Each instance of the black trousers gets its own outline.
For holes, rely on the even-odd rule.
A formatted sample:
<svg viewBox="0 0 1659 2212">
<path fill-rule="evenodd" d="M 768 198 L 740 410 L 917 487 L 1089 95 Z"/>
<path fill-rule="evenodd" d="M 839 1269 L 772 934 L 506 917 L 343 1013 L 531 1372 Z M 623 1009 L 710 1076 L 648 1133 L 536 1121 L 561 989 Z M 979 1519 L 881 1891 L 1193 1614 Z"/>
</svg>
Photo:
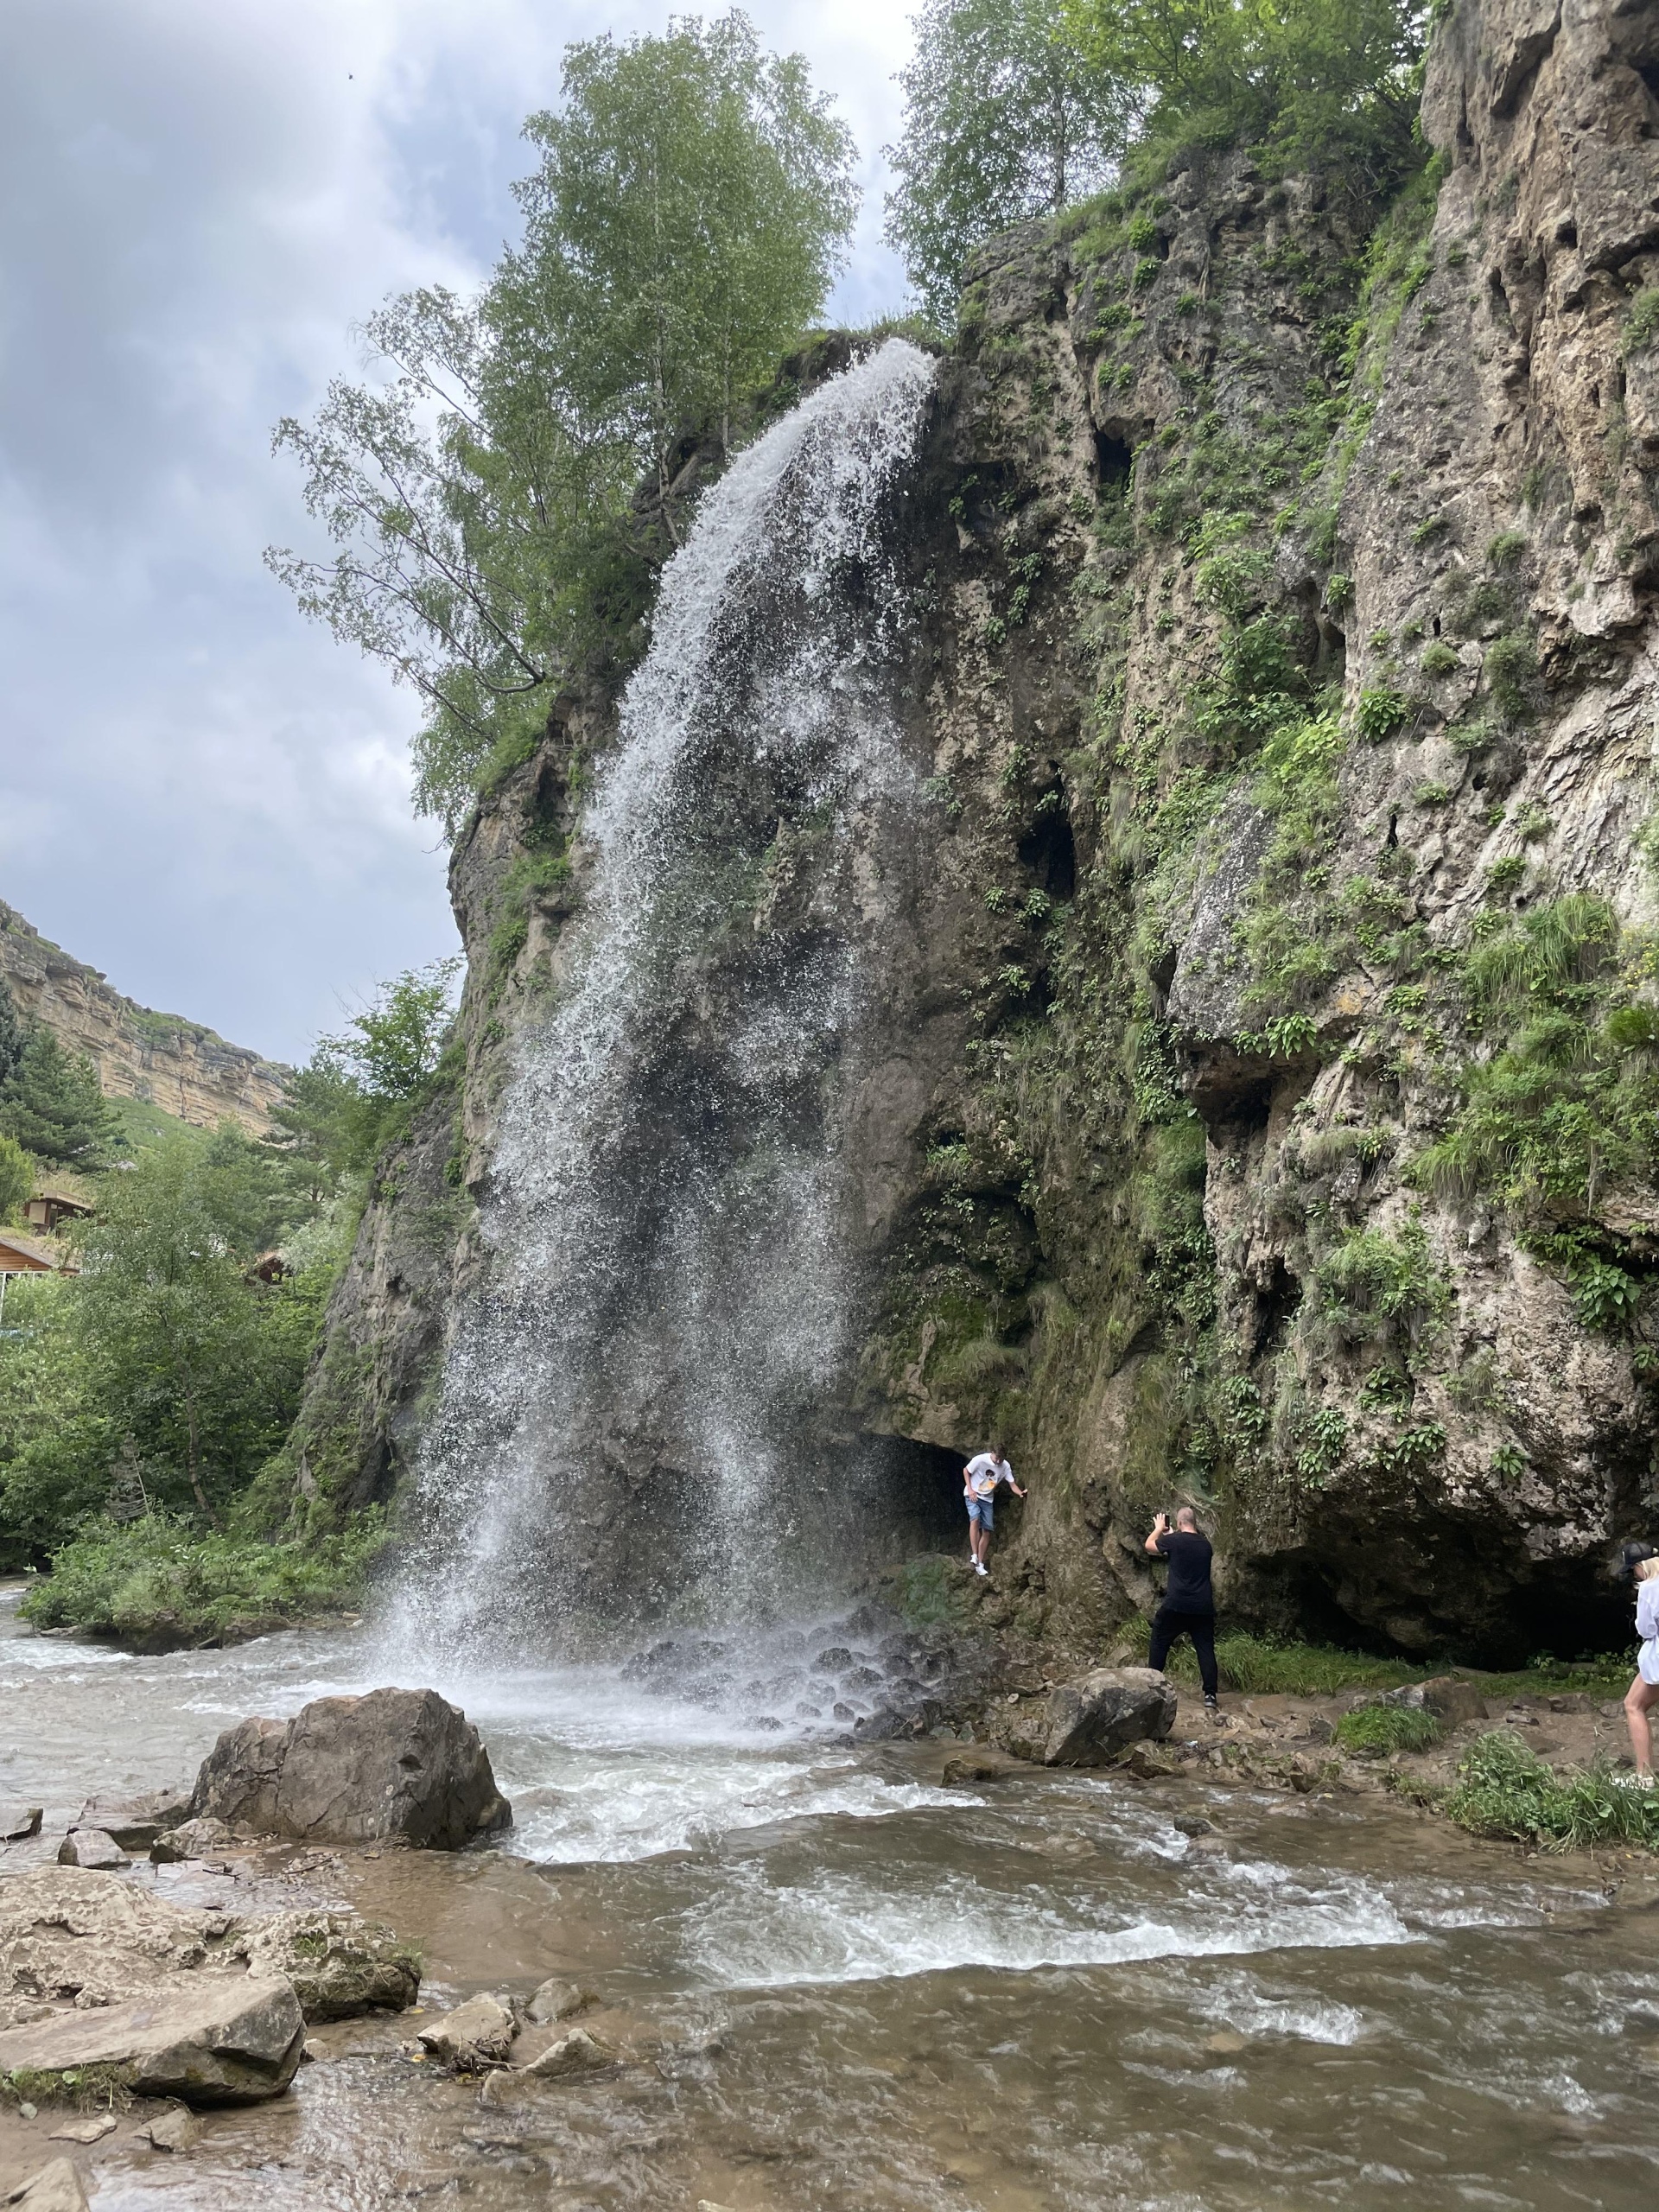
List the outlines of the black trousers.
<svg viewBox="0 0 1659 2212">
<path fill-rule="evenodd" d="M 1205 1695 L 1217 1695 L 1218 1679 L 1215 1648 L 1215 1614 L 1176 1611 L 1161 1605 L 1153 1620 L 1147 1664 L 1153 1669 L 1162 1670 L 1171 1646 L 1184 1634 L 1190 1636 L 1196 1650 Z"/>
</svg>

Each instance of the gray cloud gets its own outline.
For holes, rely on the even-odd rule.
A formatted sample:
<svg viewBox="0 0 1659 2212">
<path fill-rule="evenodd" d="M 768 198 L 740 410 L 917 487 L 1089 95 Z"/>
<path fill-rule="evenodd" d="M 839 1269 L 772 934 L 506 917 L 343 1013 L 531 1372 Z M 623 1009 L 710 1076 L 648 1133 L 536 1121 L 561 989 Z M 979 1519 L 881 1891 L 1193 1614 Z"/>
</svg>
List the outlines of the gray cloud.
<svg viewBox="0 0 1659 2212">
<path fill-rule="evenodd" d="M 309 409 L 329 375 L 353 365 L 348 327 L 388 292 L 416 282 L 474 283 L 512 230 L 522 116 L 555 96 L 560 49 L 571 38 L 662 28 L 667 8 L 540 7 L 518 0 L 10 0 L 0 47 L 0 895 L 137 998 L 207 1020 L 236 1039 L 293 1058 L 379 978 L 454 944 L 435 832 L 410 814 L 405 745 L 415 708 L 381 673 L 303 622 L 260 563 L 262 547 L 302 532 L 295 479 L 267 450 L 276 416 Z M 873 185 L 837 311 L 856 321 L 897 305 L 903 279 L 880 245 L 876 148 L 894 131 L 903 16 L 865 0 L 833 10 L 779 0 L 751 10 L 769 43 L 805 50 L 857 134 Z"/>
</svg>

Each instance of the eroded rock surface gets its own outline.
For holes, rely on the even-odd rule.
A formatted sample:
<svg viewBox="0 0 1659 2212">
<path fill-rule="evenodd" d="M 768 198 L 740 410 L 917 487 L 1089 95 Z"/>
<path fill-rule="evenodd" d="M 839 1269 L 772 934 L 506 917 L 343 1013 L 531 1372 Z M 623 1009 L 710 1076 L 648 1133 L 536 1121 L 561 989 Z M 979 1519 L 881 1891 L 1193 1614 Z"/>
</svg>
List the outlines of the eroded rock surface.
<svg viewBox="0 0 1659 2212">
<path fill-rule="evenodd" d="M 274 2095 L 284 2089 L 299 2063 L 304 2024 L 298 1999 L 288 1980 L 200 1972 L 163 1979 L 150 1994 L 114 2004 L 64 2012 L 0 2032 L 0 2073 L 22 2069 L 44 2075 L 97 2067 L 137 2094 L 177 2097 L 191 2104 L 252 2101 Z"/>
<path fill-rule="evenodd" d="M 233 1923 L 226 1941 L 227 1952 L 245 1960 L 251 1975 L 284 1977 L 292 1982 L 308 2024 L 353 2017 L 373 2011 L 401 2011 L 415 2002 L 420 1987 L 419 1951 L 397 1939 L 389 1929 L 347 1913 L 318 1910 L 277 1914 L 246 1923 Z"/>
<path fill-rule="evenodd" d="M 245 1833 L 323 1843 L 358 1843 L 396 1840 L 418 1848 L 454 1849 L 511 1823 L 511 1808 L 496 1788 L 487 1753 L 465 1715 L 433 1692 L 386 1688 L 359 1696 L 317 1700 L 287 1723 L 255 1717 L 225 1732 L 203 1764 L 189 1803 L 192 1818 L 216 1818 Z"/>
</svg>

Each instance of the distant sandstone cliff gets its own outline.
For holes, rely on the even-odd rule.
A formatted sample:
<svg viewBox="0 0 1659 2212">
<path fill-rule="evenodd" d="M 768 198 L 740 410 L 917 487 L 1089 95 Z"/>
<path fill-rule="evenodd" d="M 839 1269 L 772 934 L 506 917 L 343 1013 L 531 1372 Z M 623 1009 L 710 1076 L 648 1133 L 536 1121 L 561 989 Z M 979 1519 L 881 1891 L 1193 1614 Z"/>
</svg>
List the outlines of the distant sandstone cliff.
<svg viewBox="0 0 1659 2212">
<path fill-rule="evenodd" d="M 226 1041 L 204 1026 L 144 1007 L 112 989 L 102 975 L 43 938 L 15 910 L 0 900 L 0 970 L 21 1012 L 46 1024 L 67 1048 L 92 1057 L 105 1096 L 143 1100 L 191 1124 L 211 1127 L 228 1116 L 257 1133 L 269 1128 L 271 1109 L 282 1095 L 288 1070 Z"/>
</svg>

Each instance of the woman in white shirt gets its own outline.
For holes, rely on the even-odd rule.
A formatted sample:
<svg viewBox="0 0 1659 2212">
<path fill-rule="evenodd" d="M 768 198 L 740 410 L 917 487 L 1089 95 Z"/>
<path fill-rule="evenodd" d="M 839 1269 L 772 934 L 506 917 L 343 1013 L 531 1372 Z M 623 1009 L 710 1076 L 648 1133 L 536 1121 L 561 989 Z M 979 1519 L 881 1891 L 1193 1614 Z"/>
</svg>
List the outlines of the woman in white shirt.
<svg viewBox="0 0 1659 2212">
<path fill-rule="evenodd" d="M 1659 1700 L 1659 1555 L 1637 1560 L 1632 1571 L 1637 1587 L 1636 1624 L 1640 1643 L 1638 1670 L 1624 1702 L 1635 1763 L 1637 1784 L 1646 1789 L 1654 1785 L 1649 1712 Z"/>
</svg>

